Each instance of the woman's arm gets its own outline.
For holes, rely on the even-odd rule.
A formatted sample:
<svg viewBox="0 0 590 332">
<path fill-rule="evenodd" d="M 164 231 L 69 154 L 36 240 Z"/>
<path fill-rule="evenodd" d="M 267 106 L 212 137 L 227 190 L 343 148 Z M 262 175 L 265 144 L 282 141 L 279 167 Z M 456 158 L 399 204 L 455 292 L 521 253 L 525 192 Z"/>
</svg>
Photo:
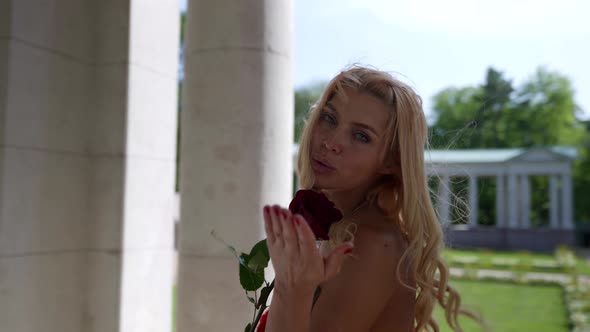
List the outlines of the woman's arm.
<svg viewBox="0 0 590 332">
<path fill-rule="evenodd" d="M 294 332 L 309 331 L 311 309 L 313 298 L 313 292 L 301 292 L 285 290 L 275 290 L 272 299 L 272 305 L 269 310 L 269 314 L 267 322 L 266 332 L 273 332 L 277 331 L 286 332 Z"/>
<path fill-rule="evenodd" d="M 319 284 L 334 277 L 338 272 L 345 256 L 351 248 L 351 244 L 345 244 L 333 250 L 331 254 L 325 258 L 321 255 L 315 244 L 315 237 L 311 229 L 302 216 L 294 216 L 287 210 L 274 206 L 264 208 L 265 228 L 267 235 L 267 243 L 275 272 L 275 287 L 272 301 L 268 316 L 266 330 L 268 332 L 301 331 L 309 331 L 311 310 L 314 291 Z"/>
</svg>

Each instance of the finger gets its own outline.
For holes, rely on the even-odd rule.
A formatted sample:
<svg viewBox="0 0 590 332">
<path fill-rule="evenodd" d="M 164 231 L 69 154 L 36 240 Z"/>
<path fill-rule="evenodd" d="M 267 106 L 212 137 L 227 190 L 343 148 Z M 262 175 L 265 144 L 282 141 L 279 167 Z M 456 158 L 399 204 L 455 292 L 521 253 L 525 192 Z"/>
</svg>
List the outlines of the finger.
<svg viewBox="0 0 590 332">
<path fill-rule="evenodd" d="M 295 218 L 298 220 L 296 230 L 298 234 L 298 240 L 300 249 L 303 255 L 307 256 L 317 251 L 315 235 L 314 234 L 304 217 L 296 213 Z"/>
<path fill-rule="evenodd" d="M 298 239 L 295 228 L 293 218 L 291 212 L 285 209 L 281 209 L 282 230 L 283 238 L 285 243 L 285 247 L 288 252 L 299 255 L 299 246 Z"/>
<path fill-rule="evenodd" d="M 270 208 L 267 204 L 263 210 L 263 214 L 265 230 L 269 244 L 273 244 L 276 240 L 272 225 L 272 220 L 270 216 Z"/>
<path fill-rule="evenodd" d="M 277 205 L 273 205 L 270 210 L 271 210 L 270 216 L 271 216 L 272 227 L 275 239 L 275 244 L 280 247 L 284 246 L 282 223 L 279 217 L 280 213 L 280 207 Z"/>
<path fill-rule="evenodd" d="M 325 280 L 329 280 L 335 276 L 339 273 L 344 260 L 348 254 L 352 252 L 352 244 L 348 243 L 343 245 L 342 245 L 333 250 L 331 254 L 325 259 Z"/>
</svg>

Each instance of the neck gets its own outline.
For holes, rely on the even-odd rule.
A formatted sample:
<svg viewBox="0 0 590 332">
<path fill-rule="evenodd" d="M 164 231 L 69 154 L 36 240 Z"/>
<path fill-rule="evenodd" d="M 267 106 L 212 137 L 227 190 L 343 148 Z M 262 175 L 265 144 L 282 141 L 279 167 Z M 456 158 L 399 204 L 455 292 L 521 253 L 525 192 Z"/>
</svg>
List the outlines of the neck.
<svg viewBox="0 0 590 332">
<path fill-rule="evenodd" d="M 364 190 L 326 190 L 321 190 L 335 205 L 342 213 L 345 218 L 354 212 L 363 205 L 366 199 L 367 192 Z"/>
</svg>

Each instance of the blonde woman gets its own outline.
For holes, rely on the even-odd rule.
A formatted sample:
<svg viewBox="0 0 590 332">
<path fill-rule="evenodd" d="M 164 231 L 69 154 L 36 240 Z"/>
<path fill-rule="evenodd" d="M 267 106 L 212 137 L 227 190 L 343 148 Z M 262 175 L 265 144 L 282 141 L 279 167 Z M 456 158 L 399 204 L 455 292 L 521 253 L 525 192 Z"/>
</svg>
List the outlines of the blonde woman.
<svg viewBox="0 0 590 332">
<path fill-rule="evenodd" d="M 429 196 L 424 161 L 424 150 L 427 145 L 427 126 L 420 98 L 410 87 L 385 72 L 354 65 L 337 75 L 329 84 L 320 99 L 310 110 L 302 136 L 298 158 L 298 171 L 301 188 L 323 192 L 343 214 L 344 218 L 330 229 L 330 240 L 318 250 L 311 230 L 303 218 L 277 206 L 265 207 L 264 212 L 268 246 L 275 271 L 275 289 L 266 324 L 266 332 L 309 331 L 372 331 L 405 332 L 439 330 L 432 317 L 433 309 L 437 302 L 443 306 L 448 323 L 454 331 L 462 331 L 458 323 L 460 297 L 448 284 L 448 269 L 441 259 L 443 235 Z M 314 293 L 319 285 L 322 293 L 313 305 Z"/>
</svg>

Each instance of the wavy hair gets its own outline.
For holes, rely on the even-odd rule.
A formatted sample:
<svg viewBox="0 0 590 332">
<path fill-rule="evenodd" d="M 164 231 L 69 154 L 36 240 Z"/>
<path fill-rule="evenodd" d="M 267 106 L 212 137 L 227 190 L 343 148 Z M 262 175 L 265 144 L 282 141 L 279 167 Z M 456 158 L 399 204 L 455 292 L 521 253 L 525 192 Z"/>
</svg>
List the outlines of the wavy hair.
<svg viewBox="0 0 590 332">
<path fill-rule="evenodd" d="M 428 147 L 428 129 L 421 99 L 410 86 L 395 78 L 389 73 L 366 67 L 355 65 L 344 70 L 331 80 L 318 101 L 311 107 L 304 126 L 297 158 L 297 171 L 301 189 L 312 189 L 315 181 L 310 162 L 311 133 L 319 117 L 319 111 L 337 94 L 344 94 L 343 89 L 347 88 L 376 97 L 391 107 L 391 113 L 387 125 L 386 154 L 383 159 L 399 170 L 396 174 L 383 176 L 378 185 L 367 193 L 367 200 L 381 209 L 392 222 L 398 221 L 408 242 L 408 246 L 401 258 L 396 270 L 397 278 L 406 286 L 417 292 L 414 331 L 439 331 L 438 325 L 432 316 L 434 307 L 437 301 L 444 309 L 447 322 L 454 332 L 463 332 L 458 321 L 459 314 L 464 314 L 483 324 L 482 320 L 472 313 L 461 308 L 461 299 L 456 290 L 449 285 L 449 268 L 440 255 L 444 246 L 442 229 L 431 201 L 424 161 L 424 152 Z M 349 240 L 354 237 L 351 227 L 339 223 L 332 226 L 331 233 L 335 232 L 336 243 Z M 402 265 L 410 268 L 411 280 L 415 280 L 415 288 L 403 282 L 400 271 Z M 357 225 L 349 224 L 354 229 Z"/>
</svg>

